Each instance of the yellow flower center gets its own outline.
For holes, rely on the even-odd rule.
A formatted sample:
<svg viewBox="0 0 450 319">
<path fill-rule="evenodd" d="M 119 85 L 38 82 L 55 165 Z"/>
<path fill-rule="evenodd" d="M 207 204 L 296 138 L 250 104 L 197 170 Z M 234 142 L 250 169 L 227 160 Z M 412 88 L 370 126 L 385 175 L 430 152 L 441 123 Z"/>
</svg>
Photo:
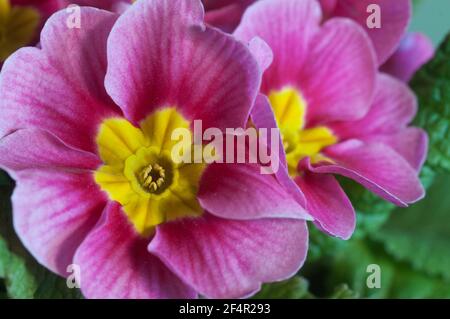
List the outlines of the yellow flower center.
<svg viewBox="0 0 450 319">
<path fill-rule="evenodd" d="M 112 118 L 104 120 L 100 127 L 96 140 L 98 147 L 99 154 L 104 164 L 95 173 L 95 180 L 102 190 L 108 194 L 110 199 L 120 203 L 129 219 L 139 233 L 144 236 L 152 234 L 155 226 L 164 222 L 180 218 L 200 216 L 203 211 L 198 202 L 197 195 L 199 181 L 205 165 L 201 163 L 181 163 L 172 159 L 172 148 L 179 142 L 172 140 L 172 132 L 179 128 L 190 130 L 189 122 L 173 108 L 165 108 L 151 114 L 141 122 L 139 127 L 134 126 L 126 120 L 121 118 Z"/>
<path fill-rule="evenodd" d="M 11 54 L 21 47 L 28 45 L 33 39 L 36 33 L 40 20 L 40 15 L 38 11 L 31 7 L 11 6 L 10 1 L 8 0 L 0 0 L 0 62 L 2 62 L 8 58 Z"/>
<path fill-rule="evenodd" d="M 290 176 L 295 177 L 298 173 L 297 167 L 300 160 L 306 157 L 310 157 L 312 163 L 316 163 L 322 161 L 332 161 L 320 152 L 326 147 L 337 143 L 337 138 L 330 129 L 324 126 L 319 126 L 310 128 L 306 128 L 306 121 L 307 103 L 299 92 L 292 88 L 286 88 L 279 91 L 274 91 L 270 93 L 269 98 L 277 123 L 281 133 L 283 144 L 286 154 L 286 158 Z"/>
</svg>

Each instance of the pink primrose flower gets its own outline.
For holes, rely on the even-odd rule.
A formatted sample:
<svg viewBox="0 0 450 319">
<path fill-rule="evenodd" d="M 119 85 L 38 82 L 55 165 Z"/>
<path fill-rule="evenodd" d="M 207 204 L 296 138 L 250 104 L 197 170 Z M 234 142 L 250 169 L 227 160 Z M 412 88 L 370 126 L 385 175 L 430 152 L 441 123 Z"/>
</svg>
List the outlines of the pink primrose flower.
<svg viewBox="0 0 450 319">
<path fill-rule="evenodd" d="M 81 8 L 82 28 L 67 28 L 68 13 L 62 10 L 51 17 L 42 31 L 40 48 L 25 47 L 8 58 L 0 75 L 0 164 L 17 182 L 12 199 L 15 229 L 25 245 L 40 263 L 62 276 L 67 276 L 68 264 L 79 265 L 81 290 L 87 298 L 192 298 L 198 295 L 221 298 L 246 297 L 259 290 L 261 283 L 282 280 L 295 274 L 304 262 L 308 244 L 308 234 L 305 220 L 309 216 L 274 175 L 262 175 L 258 164 L 176 164 L 168 154 L 174 143 L 170 137 L 175 128 L 191 129 L 194 120 L 201 120 L 205 129 L 214 127 L 219 129 L 245 127 L 253 105 L 264 105 L 265 99 L 258 95 L 264 62 L 257 59 L 268 56 L 263 45 L 247 47 L 232 36 L 202 24 L 204 12 L 200 0 L 139 0 L 121 15 L 93 8 Z"/>
<path fill-rule="evenodd" d="M 242 41 L 249 42 L 255 37 L 261 37 L 273 50 L 273 62 L 264 74 L 261 92 L 268 96 L 271 108 L 264 104 L 257 105 L 252 112 L 253 122 L 260 127 L 280 127 L 284 149 L 279 158 L 285 158 L 285 169 L 277 175 L 282 183 L 296 189 L 291 192 L 301 200 L 300 192 L 305 196 L 307 211 L 314 217 L 316 226 L 330 234 L 347 240 L 355 229 L 355 213 L 351 203 L 333 175 L 338 174 L 355 180 L 380 196 L 400 206 L 405 206 L 422 198 L 424 191 L 417 174 L 424 161 L 427 147 L 427 135 L 422 130 L 408 127 L 415 114 L 417 108 L 415 96 L 405 84 L 387 75 L 377 72 L 377 59 L 367 33 L 358 24 L 347 18 L 332 18 L 322 24 L 322 12 L 319 3 L 314 0 L 261 0 L 248 8 L 235 34 Z M 287 179 L 283 171 L 288 172 L 292 180 Z"/>
</svg>

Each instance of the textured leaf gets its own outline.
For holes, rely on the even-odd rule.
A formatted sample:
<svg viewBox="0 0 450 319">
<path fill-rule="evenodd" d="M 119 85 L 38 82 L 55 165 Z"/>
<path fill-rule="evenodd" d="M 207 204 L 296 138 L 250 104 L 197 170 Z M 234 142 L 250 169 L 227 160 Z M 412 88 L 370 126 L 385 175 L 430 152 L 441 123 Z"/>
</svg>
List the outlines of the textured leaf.
<svg viewBox="0 0 450 319">
<path fill-rule="evenodd" d="M 0 238 L 0 265 L 3 271 L 2 276 L 3 277 L 8 296 L 12 298 L 33 298 L 36 285 L 35 279 L 26 267 L 25 260 L 9 251 L 4 240 Z"/>
<path fill-rule="evenodd" d="M 297 276 L 288 280 L 276 283 L 268 284 L 263 285 L 262 290 L 252 298 L 256 299 L 300 299 L 309 298 L 313 297 L 309 294 L 308 289 L 309 285 L 307 280 L 301 277 Z"/>
<path fill-rule="evenodd" d="M 415 121 L 416 125 L 423 128 L 428 132 L 430 139 L 430 145 L 427 163 L 431 168 L 437 172 L 450 171 L 450 146 L 449 148 L 450 135 L 450 39 L 449 35 L 437 51 L 435 58 L 426 65 L 416 74 L 411 83 L 411 86 L 418 96 L 419 106 L 419 111 Z"/>
<path fill-rule="evenodd" d="M 358 298 L 358 294 L 349 288 L 347 284 L 342 284 L 338 286 L 337 286 L 332 294 L 329 298 L 334 299 L 354 299 Z"/>
<path fill-rule="evenodd" d="M 20 248 L 20 241 L 13 239 L 10 244 L 5 238 L 14 238 L 11 219 L 9 215 L 10 209 L 10 204 L 9 199 L 11 192 L 11 187 L 5 184 L 0 187 L 0 277 L 4 278 L 4 282 L 8 295 L 13 298 L 32 298 L 36 285 L 34 278 L 27 268 L 26 263 L 26 252 Z M 17 249 L 14 254 L 13 249 Z"/>
<path fill-rule="evenodd" d="M 444 277 L 450 281 L 450 196 L 447 195 L 450 188 L 450 174 L 437 176 L 435 182 L 430 189 L 426 198 L 421 202 L 412 207 L 405 209 L 397 209 L 392 215 L 390 219 L 378 232 L 373 234 L 373 237 L 384 244 L 387 251 L 398 259 L 412 264 L 414 268 L 426 272 L 430 274 Z"/>
<path fill-rule="evenodd" d="M 341 247 L 343 244 L 344 246 L 346 242 L 338 238 L 333 237 L 326 234 L 319 230 L 310 222 L 309 227 L 309 241 L 308 256 L 305 267 L 303 267 L 303 270 L 311 265 L 311 267 L 314 267 L 315 263 L 320 261 L 325 258 L 328 257 Z"/>
<path fill-rule="evenodd" d="M 394 258 L 386 253 L 381 245 L 369 241 L 353 240 L 337 253 L 333 262 L 329 265 L 330 269 L 327 282 L 329 287 L 333 287 L 340 283 L 348 283 L 349 287 L 359 295 L 365 298 L 450 298 L 450 283 L 444 281 L 440 278 L 433 276 L 414 270 L 406 263 L 396 261 Z M 379 265 L 381 270 L 380 275 L 381 283 L 380 288 L 369 288 L 367 284 L 367 279 L 372 273 L 367 267 L 373 264 Z"/>
<path fill-rule="evenodd" d="M 351 201 L 357 213 L 357 224 L 354 236 L 359 237 L 363 237 L 368 233 L 376 231 L 380 226 L 384 224 L 395 207 L 396 206 L 375 195 L 359 184 L 349 179 L 343 178 L 339 178 L 340 182 Z"/>
<path fill-rule="evenodd" d="M 79 289 L 73 288 L 74 289 L 69 289 L 66 284 L 66 280 L 63 279 L 44 269 L 42 269 L 42 273 L 39 277 L 39 284 L 35 293 L 34 294 L 34 298 L 39 299 L 79 299 L 83 298 L 83 297 Z"/>
</svg>

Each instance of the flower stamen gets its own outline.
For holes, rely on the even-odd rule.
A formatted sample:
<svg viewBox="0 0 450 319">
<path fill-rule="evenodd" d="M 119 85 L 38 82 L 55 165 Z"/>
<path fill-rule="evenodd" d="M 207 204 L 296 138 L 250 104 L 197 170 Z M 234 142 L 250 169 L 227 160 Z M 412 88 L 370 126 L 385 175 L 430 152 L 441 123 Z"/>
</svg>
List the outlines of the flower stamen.
<svg viewBox="0 0 450 319">
<path fill-rule="evenodd" d="M 150 164 L 142 169 L 138 177 L 140 183 L 143 188 L 148 192 L 153 193 L 157 191 L 162 188 L 165 183 L 166 173 L 164 168 L 160 165 L 156 163 L 157 164 Z"/>
</svg>

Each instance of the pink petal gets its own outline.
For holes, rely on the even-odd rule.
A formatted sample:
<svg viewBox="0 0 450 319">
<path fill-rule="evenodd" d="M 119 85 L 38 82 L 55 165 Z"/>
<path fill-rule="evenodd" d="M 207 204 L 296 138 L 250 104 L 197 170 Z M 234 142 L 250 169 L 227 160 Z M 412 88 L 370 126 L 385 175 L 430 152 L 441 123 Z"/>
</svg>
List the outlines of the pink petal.
<svg viewBox="0 0 450 319">
<path fill-rule="evenodd" d="M 232 298 L 249 296 L 259 290 L 261 283 L 277 281 L 288 278 L 296 273 L 302 265 L 306 257 L 308 238 L 306 223 L 300 220 L 276 219 L 263 219 L 251 221 L 237 221 L 221 219 L 208 214 L 200 218 L 181 220 L 177 222 L 167 223 L 157 228 L 156 234 L 149 246 L 149 251 L 160 257 L 166 265 L 172 269 L 177 275 L 203 295 L 212 298 Z"/>
<path fill-rule="evenodd" d="M 429 61 L 434 56 L 434 47 L 430 39 L 425 35 L 421 33 L 408 33 L 403 39 L 396 52 L 381 66 L 381 70 L 405 82 L 409 82 L 413 76 L 420 67 Z"/>
<path fill-rule="evenodd" d="M 136 233 L 117 203 L 110 203 L 105 209 L 102 219 L 78 249 L 73 262 L 80 266 L 80 278 L 82 294 L 88 298 L 116 299 L 173 298 L 193 298 L 197 295 L 193 290 L 184 284 L 155 257 L 147 251 L 148 239 L 142 238 Z"/>
<path fill-rule="evenodd" d="M 366 144 L 357 140 L 349 140 L 326 149 L 324 153 L 328 157 L 334 160 L 335 164 L 323 162 L 318 167 L 309 167 L 314 172 L 339 174 L 353 179 L 360 183 L 378 195 L 400 206 L 406 206 L 419 200 L 424 197 L 424 191 L 416 172 L 403 157 L 389 147 L 380 143 Z"/>
<path fill-rule="evenodd" d="M 261 39 L 257 37 L 256 37 L 251 40 L 250 41 L 248 45 L 250 50 L 254 57 L 257 61 L 262 71 L 264 71 L 270 66 L 273 61 L 273 53 L 271 49 L 266 42 Z"/>
<path fill-rule="evenodd" d="M 324 174 L 317 174 L 309 172 L 303 172 L 302 176 L 296 178 L 296 182 L 305 195 L 307 200 L 307 210 L 314 218 L 316 224 L 327 233 L 344 239 L 349 239 L 353 233 L 355 228 L 356 218 L 354 209 L 350 201 L 336 180 L 332 175 Z"/>
<path fill-rule="evenodd" d="M 203 26 L 203 9 L 199 0 L 182 0 L 160 1 L 150 0 L 137 2 L 119 18 L 111 33 L 108 44 L 108 52 L 109 62 L 106 83 L 107 90 L 129 119 L 137 123 L 155 109 L 164 106 L 177 106 L 187 119 L 202 119 L 204 129 L 211 127 L 223 128 L 230 127 L 244 127 L 259 88 L 261 72 L 256 61 L 246 46 L 220 31 Z M 128 30 L 141 30 L 131 34 Z"/>
<path fill-rule="evenodd" d="M 270 129 L 278 129 L 273 112 L 267 97 L 259 95 L 252 110 L 251 118 L 257 129 L 268 129 L 267 140 L 266 145 L 271 145 L 271 140 Z M 279 152 L 278 156 L 279 160 L 279 169 L 276 173 L 276 176 L 279 182 L 283 185 L 302 207 L 305 207 L 306 203 L 304 195 L 295 183 L 290 177 L 288 173 L 285 153 L 283 147 L 279 147 Z M 279 145 L 282 146 L 281 135 L 279 141 Z"/>
<path fill-rule="evenodd" d="M 372 48 L 366 34 L 355 24 L 349 20 L 335 18 L 326 22 L 319 33 L 314 37 L 307 60 L 303 69 L 298 70 L 301 91 L 308 103 L 307 123 L 311 126 L 337 120 L 352 120 L 361 118 L 367 113 L 374 94 L 376 82 L 376 67 Z"/>
<path fill-rule="evenodd" d="M 355 138 L 359 138 L 376 134 L 394 133 L 405 128 L 413 119 L 417 111 L 417 101 L 416 97 L 409 87 L 402 82 L 390 76 L 380 73 L 377 78 L 377 87 L 374 100 L 367 115 L 362 119 L 355 121 L 349 121 L 331 124 L 330 127 L 341 139 Z"/>
<path fill-rule="evenodd" d="M 106 202 L 104 196 L 93 181 L 91 170 L 98 166 L 98 159 L 90 153 L 75 150 L 66 146 L 52 135 L 35 129 L 18 131 L 0 140 L 0 166 L 8 171 L 15 179 L 17 184 L 12 198 L 15 229 L 24 244 L 37 260 L 51 270 L 64 276 L 68 265 L 72 263 L 72 258 L 77 247 L 96 223 Z"/>
<path fill-rule="evenodd" d="M 276 175 L 267 175 L 261 174 L 260 166 L 256 164 L 211 164 L 206 169 L 202 177 L 198 196 L 201 206 L 216 216 L 224 218 L 244 220 L 262 218 L 290 218 L 311 219 L 309 215 L 304 209 L 277 180 Z"/>
<path fill-rule="evenodd" d="M 15 175 L 17 185 L 12 198 L 15 229 L 25 246 L 40 263 L 51 270 L 63 276 L 68 276 L 66 270 L 68 265 L 72 264 L 72 259 L 75 251 L 98 220 L 106 200 L 93 180 L 91 172 L 73 172 L 52 170 L 28 169 L 19 172 Z"/>
<path fill-rule="evenodd" d="M 0 140 L 0 167 L 9 171 L 14 176 L 16 171 L 28 169 L 39 169 L 37 168 L 67 170 L 76 169 L 95 170 L 101 163 L 96 155 L 83 151 L 76 150 L 63 144 L 63 142 L 48 132 L 36 129 L 23 129 L 10 134 Z"/>
<path fill-rule="evenodd" d="M 70 13 L 62 11 L 52 16 L 48 21 L 41 35 L 41 43 L 42 49 L 30 48 L 21 49 L 8 59 L 2 69 L 0 80 L 0 108 L 2 112 L 0 119 L 0 137 L 17 129 L 34 127 L 47 130 L 68 144 L 87 151 L 96 151 L 95 139 L 98 124 L 104 117 L 116 115 L 119 110 L 108 97 L 103 87 L 103 83 L 106 70 L 106 39 L 116 19 L 114 14 L 90 8 L 81 8 L 82 28 L 69 29 L 65 23 Z"/>
<path fill-rule="evenodd" d="M 410 127 L 394 134 L 375 135 L 365 138 L 364 141 L 369 142 L 375 142 L 382 143 L 389 146 L 404 158 L 416 171 L 420 171 L 426 159 L 428 147 L 428 137 L 426 132 L 420 128 Z"/>
<path fill-rule="evenodd" d="M 298 84 L 299 72 L 303 67 L 309 54 L 311 39 L 318 31 L 321 18 L 321 12 L 320 7 L 316 1 L 308 0 L 304 1 L 286 0 L 288 1 L 268 0 L 265 1 L 259 1 L 247 9 L 241 23 L 234 33 L 237 38 L 245 42 L 249 42 L 252 39 L 257 36 L 263 39 L 269 45 L 273 52 L 274 56 L 274 61 L 271 66 L 264 74 L 262 91 L 267 94 L 272 89 L 276 89 L 281 88 L 287 84 Z"/>
<path fill-rule="evenodd" d="M 412 5 L 410 0 L 338 0 L 333 16 L 348 17 L 355 21 L 363 27 L 371 39 L 378 57 L 378 64 L 381 65 L 394 53 L 407 29 L 412 13 Z M 371 13 L 367 13 L 368 7 L 371 3 L 380 6 L 381 20 L 381 27 L 369 29 L 367 21 Z"/>
<path fill-rule="evenodd" d="M 272 145 L 270 130 L 275 129 L 279 130 L 276 121 L 273 111 L 271 107 L 268 99 L 265 95 L 259 94 L 257 98 L 251 113 L 251 119 L 253 123 L 257 129 L 267 129 L 267 138 L 266 145 Z M 280 160 L 280 163 L 286 165 L 286 157 L 282 144 L 281 136 L 278 130 L 279 141 L 278 142 L 280 146 L 278 156 Z"/>
<path fill-rule="evenodd" d="M 320 23 L 322 17 L 320 7 L 316 1 L 310 0 L 301 1 L 289 0 L 284 1 L 268 0 L 256 3 L 248 8 L 235 34 L 241 40 L 248 41 L 256 36 L 261 37 L 272 48 L 274 57 L 273 63 L 264 74 L 262 92 L 268 94 L 273 90 L 277 90 L 287 86 L 293 86 L 301 91 L 308 104 L 308 123 L 312 125 L 339 119 L 352 119 L 359 118 L 366 114 L 371 99 L 373 95 L 376 69 L 374 54 L 367 36 L 357 25 L 347 20 L 337 19 L 332 19 L 321 28 Z"/>
</svg>

